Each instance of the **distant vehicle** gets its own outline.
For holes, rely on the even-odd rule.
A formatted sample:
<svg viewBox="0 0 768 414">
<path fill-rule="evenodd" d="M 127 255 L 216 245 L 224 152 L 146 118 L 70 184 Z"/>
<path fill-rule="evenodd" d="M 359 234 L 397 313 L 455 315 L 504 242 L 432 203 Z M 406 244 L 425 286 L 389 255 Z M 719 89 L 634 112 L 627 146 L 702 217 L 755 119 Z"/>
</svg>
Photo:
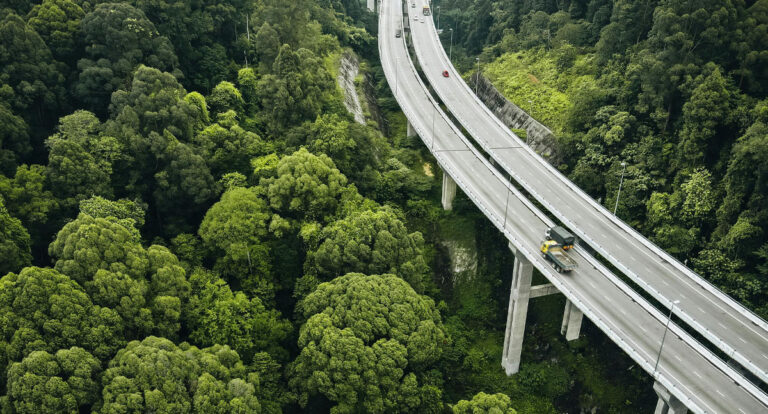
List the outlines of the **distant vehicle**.
<svg viewBox="0 0 768 414">
<path fill-rule="evenodd" d="M 414 14 L 414 19 L 415 21 L 419 20 L 419 16 L 416 14 Z"/>
<path fill-rule="evenodd" d="M 426 16 L 430 15 L 431 13 L 430 7 L 428 6 L 424 6 L 423 9 L 423 15 Z"/>
<path fill-rule="evenodd" d="M 414 8 L 416 7 L 415 1 L 412 1 L 411 3 L 411 7 Z"/>
<path fill-rule="evenodd" d="M 559 273 L 565 273 L 569 272 L 577 267 L 577 263 L 571 258 L 557 241 L 553 240 L 546 240 L 541 245 L 540 250 L 544 258 L 552 263 L 555 270 Z"/>
<path fill-rule="evenodd" d="M 449 72 L 446 70 L 445 69 L 442 73 L 442 76 L 448 78 L 449 76 Z"/>
<path fill-rule="evenodd" d="M 401 29 L 397 29 L 395 33 L 395 37 L 398 38 L 400 38 L 402 34 L 402 30 Z"/>
<path fill-rule="evenodd" d="M 547 240 L 554 240 L 563 247 L 564 250 L 568 250 L 573 248 L 575 240 L 575 236 L 567 230 L 561 226 L 554 226 L 546 230 L 545 235 Z"/>
<path fill-rule="evenodd" d="M 422 16 L 421 21 L 421 23 L 425 23 L 425 17 Z"/>
</svg>

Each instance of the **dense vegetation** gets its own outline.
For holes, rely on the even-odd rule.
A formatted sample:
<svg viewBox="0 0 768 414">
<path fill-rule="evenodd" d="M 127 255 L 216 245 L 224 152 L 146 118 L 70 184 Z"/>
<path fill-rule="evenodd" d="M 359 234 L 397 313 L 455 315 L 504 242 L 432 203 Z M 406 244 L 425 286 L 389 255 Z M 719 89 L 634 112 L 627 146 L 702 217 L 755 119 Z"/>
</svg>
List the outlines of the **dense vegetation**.
<svg viewBox="0 0 768 414">
<path fill-rule="evenodd" d="M 4 413 L 69 412 L 453 412 L 548 413 L 597 409 L 615 412 L 647 410 L 654 401 L 649 378 L 588 322 L 580 340 L 567 344 L 558 334 L 563 299 L 555 296 L 532 301 L 521 373 L 508 378 L 499 367 L 512 261 L 504 240 L 466 198 L 458 197 L 453 212 L 443 212 L 439 202 L 440 171 L 418 139 L 405 137 L 405 122 L 383 78 L 376 54 L 376 19 L 358 0 L 92 1 L 84 0 L 0 1 L 0 411 Z M 723 5 L 725 13 L 702 6 L 694 22 L 679 23 L 682 5 L 646 1 L 641 8 L 618 2 L 445 1 L 441 19 L 454 27 L 459 61 L 469 70 L 477 53 L 500 68 L 513 66 L 511 93 L 532 93 L 528 73 L 535 72 L 550 93 L 533 93 L 539 114 L 558 104 L 565 116 L 548 118 L 561 136 L 562 168 L 590 192 L 612 202 L 620 160 L 629 161 L 619 213 L 683 257 L 739 298 L 761 310 L 767 255 L 763 198 L 767 104 L 760 102 L 764 80 L 765 2 Z M 360 58 L 357 91 L 342 90 L 337 83 L 341 58 Z M 360 94 L 367 123 L 357 123 L 344 104 L 346 93 Z M 474 263 L 457 270 L 457 251 Z M 680 26 L 693 31 L 689 38 L 674 35 Z M 697 29 L 711 24 L 723 33 Z"/>
<path fill-rule="evenodd" d="M 764 0 L 741 1 L 646 0 L 500 1 L 443 0 L 441 26 L 454 28 L 454 51 L 468 70 L 475 61 L 468 56 L 478 54 L 485 65 L 481 70 L 503 94 L 554 130 L 557 136 L 558 166 L 586 191 L 613 209 L 622 175 L 622 161 L 627 163 L 617 215 L 760 315 L 768 318 L 768 208 L 766 202 L 768 171 L 766 146 L 768 115 L 768 2 Z"/>
</svg>

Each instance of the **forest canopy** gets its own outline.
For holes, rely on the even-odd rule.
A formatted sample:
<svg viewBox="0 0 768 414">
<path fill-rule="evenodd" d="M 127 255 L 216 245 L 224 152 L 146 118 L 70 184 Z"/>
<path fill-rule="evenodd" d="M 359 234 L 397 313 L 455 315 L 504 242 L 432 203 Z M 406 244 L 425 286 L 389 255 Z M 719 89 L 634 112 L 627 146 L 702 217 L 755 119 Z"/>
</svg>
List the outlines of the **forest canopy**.
<svg viewBox="0 0 768 414">
<path fill-rule="evenodd" d="M 500 367 L 512 266 L 506 240 L 468 199 L 459 194 L 453 211 L 443 211 L 440 201 L 441 169 L 419 139 L 411 135 L 383 74 L 377 50 L 377 16 L 360 0 L 264 0 L 182 1 L 0 0 L 0 411 L 4 413 L 176 413 L 386 412 L 525 413 L 650 411 L 656 400 L 649 377 L 588 321 L 579 339 L 569 344 L 558 334 L 563 298 L 558 295 L 532 302 L 521 373 L 509 378 Z M 768 317 L 768 28 L 768 1 L 618 0 L 436 0 L 444 42 L 461 72 L 470 76 L 478 67 L 497 89 L 556 132 L 551 162 L 592 196 L 613 207 L 619 185 L 623 185 L 617 215 L 761 316 Z"/>
</svg>

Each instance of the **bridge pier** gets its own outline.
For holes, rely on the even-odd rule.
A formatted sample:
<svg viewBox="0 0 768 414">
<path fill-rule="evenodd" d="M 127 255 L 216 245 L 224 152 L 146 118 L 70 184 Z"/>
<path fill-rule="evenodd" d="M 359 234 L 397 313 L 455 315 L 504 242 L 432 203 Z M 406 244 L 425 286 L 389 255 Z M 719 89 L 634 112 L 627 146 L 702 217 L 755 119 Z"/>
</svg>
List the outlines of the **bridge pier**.
<svg viewBox="0 0 768 414">
<path fill-rule="evenodd" d="M 414 137 L 417 135 L 410 121 L 411 120 L 407 120 L 407 134 L 406 134 L 408 138 Z"/>
<path fill-rule="evenodd" d="M 567 341 L 572 341 L 578 339 L 580 333 L 580 329 L 582 324 L 583 314 L 570 300 L 566 299 L 563 320 L 561 326 L 561 334 L 564 335 Z"/>
<path fill-rule="evenodd" d="M 519 371 L 520 361 L 526 320 L 531 288 L 531 283 L 533 266 L 531 262 L 510 245 L 510 247 L 515 253 L 514 265 L 508 310 L 508 314 L 503 349 L 502 360 L 501 364 L 507 375 L 513 375 Z"/>
<path fill-rule="evenodd" d="M 655 382 L 653 388 L 659 397 L 654 414 L 684 414 L 688 411 L 686 406 L 666 389 L 662 384 Z"/>
<path fill-rule="evenodd" d="M 455 197 L 456 193 L 456 184 L 454 180 L 443 170 L 442 196 L 442 205 L 444 209 L 448 211 L 452 210 L 452 203 Z"/>
</svg>

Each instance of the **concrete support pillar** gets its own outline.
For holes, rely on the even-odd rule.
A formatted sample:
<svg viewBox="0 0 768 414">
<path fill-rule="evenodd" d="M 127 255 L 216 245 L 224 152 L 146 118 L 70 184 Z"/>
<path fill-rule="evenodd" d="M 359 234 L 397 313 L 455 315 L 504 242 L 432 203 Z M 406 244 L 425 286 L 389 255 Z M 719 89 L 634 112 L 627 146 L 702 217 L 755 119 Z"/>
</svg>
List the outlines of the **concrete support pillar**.
<svg viewBox="0 0 768 414">
<path fill-rule="evenodd" d="M 417 134 L 410 121 L 408 119 L 407 121 L 407 137 L 415 137 Z"/>
<path fill-rule="evenodd" d="M 442 198 L 442 205 L 444 209 L 449 211 L 452 210 L 452 203 L 455 197 L 456 193 L 456 183 L 447 173 L 443 172 Z"/>
<path fill-rule="evenodd" d="M 564 335 L 567 341 L 572 341 L 578 339 L 583 318 L 583 314 L 570 300 L 566 299 L 565 307 L 561 329 L 561 334 Z"/>
<path fill-rule="evenodd" d="M 508 316 L 507 320 L 501 365 L 504 368 L 507 375 L 512 375 L 518 372 L 519 368 L 530 292 L 533 266 L 523 255 L 515 252 L 514 266 L 508 310 Z"/>
<path fill-rule="evenodd" d="M 653 388 L 659 397 L 654 414 L 684 414 L 688 411 L 684 404 L 667 390 L 664 386 L 657 382 L 655 382 Z"/>
</svg>

